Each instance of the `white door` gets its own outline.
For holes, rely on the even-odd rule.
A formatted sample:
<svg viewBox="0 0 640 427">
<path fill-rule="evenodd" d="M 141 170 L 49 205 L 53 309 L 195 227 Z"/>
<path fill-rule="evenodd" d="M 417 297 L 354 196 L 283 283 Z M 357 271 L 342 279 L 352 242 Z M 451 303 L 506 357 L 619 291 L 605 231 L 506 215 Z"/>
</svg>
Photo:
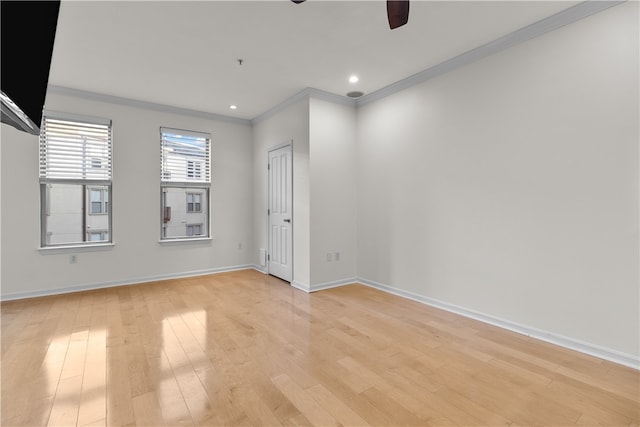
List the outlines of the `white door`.
<svg viewBox="0 0 640 427">
<path fill-rule="evenodd" d="M 269 236 L 268 269 L 269 274 L 276 276 L 291 283 L 292 278 L 292 259 L 293 255 L 292 246 L 292 233 L 292 145 L 287 145 L 269 152 L 268 163 L 269 187 L 268 192 L 268 222 Z"/>
</svg>

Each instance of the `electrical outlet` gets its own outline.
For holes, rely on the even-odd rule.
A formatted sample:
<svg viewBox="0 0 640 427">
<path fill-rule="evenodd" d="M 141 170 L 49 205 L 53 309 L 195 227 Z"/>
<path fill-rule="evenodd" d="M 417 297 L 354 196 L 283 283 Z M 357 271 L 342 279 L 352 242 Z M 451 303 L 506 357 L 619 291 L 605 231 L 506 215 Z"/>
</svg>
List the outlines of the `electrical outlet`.
<svg viewBox="0 0 640 427">
<path fill-rule="evenodd" d="M 237 246 L 238 251 L 239 250 L 242 250 L 242 244 L 240 241 Z"/>
<path fill-rule="evenodd" d="M 331 252 L 327 252 L 326 255 L 326 260 L 327 262 L 331 262 L 332 260 L 332 254 Z"/>
<path fill-rule="evenodd" d="M 69 263 L 72 264 L 73 264 L 77 263 L 78 259 L 77 255 L 70 255 L 69 259 Z"/>
<path fill-rule="evenodd" d="M 339 261 L 340 259 L 340 254 L 339 252 L 335 252 L 334 256 L 335 260 L 335 261 Z"/>
</svg>

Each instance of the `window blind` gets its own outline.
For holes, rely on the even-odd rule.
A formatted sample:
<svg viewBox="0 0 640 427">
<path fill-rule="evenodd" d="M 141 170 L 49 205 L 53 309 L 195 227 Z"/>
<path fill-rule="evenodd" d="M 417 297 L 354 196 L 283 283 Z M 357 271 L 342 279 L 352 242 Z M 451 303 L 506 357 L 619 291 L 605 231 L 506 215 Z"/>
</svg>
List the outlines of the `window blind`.
<svg viewBox="0 0 640 427">
<path fill-rule="evenodd" d="M 109 181 L 112 177 L 112 139 L 110 122 L 106 123 L 92 123 L 44 116 L 41 129 L 39 173 L 40 179 L 85 180 L 92 180 Z"/>
<path fill-rule="evenodd" d="M 161 181 L 168 183 L 210 183 L 210 141 L 211 139 L 209 134 L 174 129 L 166 128 L 161 128 Z"/>
</svg>

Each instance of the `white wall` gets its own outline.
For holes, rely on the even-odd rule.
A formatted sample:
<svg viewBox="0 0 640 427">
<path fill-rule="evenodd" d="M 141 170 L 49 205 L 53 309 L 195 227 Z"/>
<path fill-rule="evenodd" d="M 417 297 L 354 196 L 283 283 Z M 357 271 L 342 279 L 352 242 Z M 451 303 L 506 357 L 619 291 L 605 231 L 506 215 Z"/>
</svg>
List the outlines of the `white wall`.
<svg viewBox="0 0 640 427">
<path fill-rule="evenodd" d="M 314 286 L 355 279 L 357 274 L 356 203 L 356 163 L 355 148 L 356 114 L 353 106 L 336 104 L 322 100 L 310 98 L 310 108 L 309 179 L 310 188 L 310 246 L 311 285 Z M 331 254 L 331 261 L 327 261 L 327 253 Z M 334 255 L 339 252 L 338 261 Z"/>
<path fill-rule="evenodd" d="M 358 273 L 362 278 L 540 330 L 639 357 L 638 189 L 638 2 L 629 2 L 363 107 L 358 111 Z"/>
<path fill-rule="evenodd" d="M 252 242 L 252 169 L 251 126 L 132 107 L 58 94 L 48 93 L 46 109 L 113 119 L 113 234 L 115 246 L 108 250 L 86 252 L 65 250 L 57 252 L 38 251 L 39 242 L 38 138 L 2 125 L 2 269 L 2 298 L 46 293 L 79 287 L 117 283 L 128 283 L 151 278 L 249 265 L 251 261 L 250 247 Z M 208 132 L 212 134 L 212 185 L 211 189 L 212 241 L 160 244 L 159 126 Z M 69 264 L 70 252 L 79 255 L 77 264 Z M 243 249 L 237 249 L 240 242 Z"/>
<path fill-rule="evenodd" d="M 254 186 L 253 191 L 254 215 L 253 220 L 254 238 L 253 261 L 254 265 L 259 266 L 259 248 L 268 248 L 267 221 L 267 188 L 268 180 L 267 167 L 268 151 L 275 147 L 293 141 L 293 282 L 299 287 L 307 289 L 310 284 L 310 270 L 309 249 L 310 245 L 309 186 L 309 103 L 308 99 L 304 99 L 254 124 L 253 129 L 253 140 L 254 144 L 253 159 Z"/>
<path fill-rule="evenodd" d="M 466 309 L 626 355 L 640 357 L 638 250 L 638 2 L 628 2 L 404 91 L 366 105 L 357 110 L 312 98 L 291 105 L 250 126 L 119 105 L 50 93 L 46 108 L 113 119 L 114 140 L 113 227 L 115 246 L 109 250 L 85 252 L 39 252 L 38 138 L 2 124 L 0 168 L 0 252 L 2 299 L 95 285 L 121 283 L 259 263 L 258 248 L 267 248 L 267 150 L 293 140 L 294 160 L 294 281 L 302 289 L 347 280 L 354 276 L 410 294 Z M 159 244 L 160 217 L 159 160 L 159 126 L 210 132 L 213 138 L 212 242 Z M 326 262 L 326 252 L 341 252 L 340 262 Z M 78 264 L 68 264 L 71 253 L 78 254 Z"/>
</svg>

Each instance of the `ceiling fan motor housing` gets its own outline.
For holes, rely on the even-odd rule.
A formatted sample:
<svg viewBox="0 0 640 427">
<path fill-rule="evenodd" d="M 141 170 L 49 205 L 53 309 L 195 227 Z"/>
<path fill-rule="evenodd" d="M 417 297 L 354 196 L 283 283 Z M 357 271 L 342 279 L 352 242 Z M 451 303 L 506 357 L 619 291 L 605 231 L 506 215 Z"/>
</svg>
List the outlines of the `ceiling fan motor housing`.
<svg viewBox="0 0 640 427">
<path fill-rule="evenodd" d="M 409 12 L 409 0 L 387 0 L 387 15 L 390 28 L 394 29 L 404 25 L 408 22 Z M 306 0 L 291 0 L 293 3 L 298 4 L 302 3 Z"/>
</svg>

